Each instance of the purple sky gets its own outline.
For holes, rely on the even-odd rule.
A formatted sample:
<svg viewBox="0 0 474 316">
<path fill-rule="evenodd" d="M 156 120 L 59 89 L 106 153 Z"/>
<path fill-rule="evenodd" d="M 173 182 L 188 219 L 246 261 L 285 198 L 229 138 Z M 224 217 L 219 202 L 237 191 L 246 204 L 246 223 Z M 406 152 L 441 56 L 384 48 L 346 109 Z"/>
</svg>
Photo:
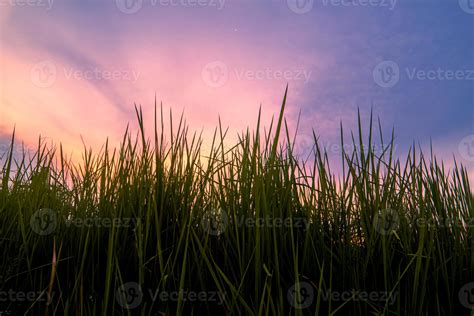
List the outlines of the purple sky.
<svg viewBox="0 0 474 316">
<path fill-rule="evenodd" d="M 355 128 L 358 106 L 366 123 L 372 107 L 375 117 L 379 117 L 388 136 L 395 126 L 397 152 L 402 156 L 413 142 L 426 146 L 432 138 L 438 156 L 450 161 L 453 154 L 473 172 L 474 157 L 474 0 L 259 0 L 253 1 L 199 0 L 0 0 L 0 146 L 2 151 L 15 123 L 21 140 L 34 145 L 40 134 L 55 143 L 61 142 L 71 151 L 81 150 L 81 134 L 90 146 L 100 146 L 108 136 L 113 142 L 119 140 L 128 122 L 135 122 L 133 104 L 141 104 L 151 126 L 154 96 L 178 116 L 183 109 L 191 130 L 205 129 L 204 137 L 210 137 L 220 115 L 224 124 L 235 134 L 248 126 L 254 126 L 260 104 L 267 122 L 278 111 L 285 86 L 289 83 L 288 119 L 293 128 L 301 110 L 299 151 L 304 152 L 313 128 L 320 137 L 321 142 L 336 154 L 340 121 L 348 131 Z"/>
</svg>

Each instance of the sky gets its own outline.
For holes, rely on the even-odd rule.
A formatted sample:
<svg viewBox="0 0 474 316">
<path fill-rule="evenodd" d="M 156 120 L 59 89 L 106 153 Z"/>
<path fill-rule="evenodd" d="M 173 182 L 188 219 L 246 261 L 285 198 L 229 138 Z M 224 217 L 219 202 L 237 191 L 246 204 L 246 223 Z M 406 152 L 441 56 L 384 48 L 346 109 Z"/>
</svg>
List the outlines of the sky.
<svg viewBox="0 0 474 316">
<path fill-rule="evenodd" d="M 177 119 L 183 111 L 191 130 L 204 131 L 204 137 L 210 137 L 219 121 L 230 128 L 230 137 L 249 127 L 255 127 L 260 106 L 265 124 L 279 111 L 286 84 L 289 88 L 286 118 L 293 131 L 300 115 L 297 150 L 305 154 L 313 130 L 330 153 L 337 155 L 339 150 L 339 127 L 341 123 L 347 131 L 357 128 L 357 111 L 361 113 L 363 123 L 367 125 L 371 113 L 380 120 L 387 138 L 394 127 L 396 152 L 402 157 L 413 143 L 426 148 L 432 141 L 436 154 L 450 165 L 453 155 L 466 166 L 474 180 L 474 0 L 72 0 L 0 0 L 0 152 L 5 151 L 14 127 L 18 139 L 34 150 L 39 136 L 54 144 L 62 143 L 67 152 L 81 153 L 83 139 L 90 147 L 99 148 L 107 138 L 118 145 L 128 123 L 136 129 L 134 104 L 142 106 L 147 130 L 152 131 L 155 95 L 166 111 L 171 110 Z"/>
</svg>

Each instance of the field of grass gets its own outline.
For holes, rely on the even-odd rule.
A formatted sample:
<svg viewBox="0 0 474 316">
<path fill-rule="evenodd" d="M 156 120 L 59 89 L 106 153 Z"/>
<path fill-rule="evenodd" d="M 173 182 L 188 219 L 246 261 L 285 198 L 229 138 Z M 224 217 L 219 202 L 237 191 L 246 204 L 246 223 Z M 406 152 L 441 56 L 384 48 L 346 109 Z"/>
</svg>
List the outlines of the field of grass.
<svg viewBox="0 0 474 316">
<path fill-rule="evenodd" d="M 176 130 L 164 126 L 159 106 L 155 106 L 155 130 L 145 135 L 142 112 L 137 107 L 137 116 L 141 129 L 136 139 L 127 129 L 120 148 L 114 149 L 107 144 L 97 154 L 85 149 L 81 165 L 69 164 L 60 146 L 57 150 L 40 143 L 34 156 L 15 157 L 12 150 L 4 154 L 0 186 L 0 314 L 117 315 L 470 315 L 474 306 L 474 200 L 465 168 L 458 164 L 449 172 L 430 152 L 427 156 L 414 146 L 406 158 L 393 155 L 393 135 L 380 144 L 384 149 L 382 153 L 373 151 L 375 135 L 383 140 L 379 125 L 362 126 L 360 118 L 358 131 L 349 141 L 356 150 L 342 153 L 342 173 L 331 171 L 328 158 L 315 135 L 312 156 L 304 161 L 293 152 L 294 136 L 289 134 L 284 118 L 286 92 L 280 114 L 268 130 L 258 125 L 253 131 L 244 132 L 233 147 L 225 146 L 226 129 L 217 126 L 210 153 L 204 153 L 199 135 L 191 134 L 181 119 Z M 342 145 L 349 140 L 341 138 Z"/>
</svg>

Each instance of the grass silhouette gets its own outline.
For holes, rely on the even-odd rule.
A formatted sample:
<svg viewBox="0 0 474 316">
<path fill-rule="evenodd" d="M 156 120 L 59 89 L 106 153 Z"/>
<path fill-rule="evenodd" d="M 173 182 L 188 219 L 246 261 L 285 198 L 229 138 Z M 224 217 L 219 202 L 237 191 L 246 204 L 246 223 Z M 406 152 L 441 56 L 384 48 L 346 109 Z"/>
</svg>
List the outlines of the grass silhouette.
<svg viewBox="0 0 474 316">
<path fill-rule="evenodd" d="M 181 117 L 178 129 L 165 131 L 162 110 L 155 105 L 155 129 L 151 139 L 145 134 L 141 109 L 135 108 L 141 133 L 134 139 L 127 128 L 120 148 L 110 149 L 108 144 L 97 154 L 85 149 L 81 165 L 69 163 L 62 152 L 40 143 L 34 156 L 15 157 L 12 149 L 5 154 L 1 175 L 0 198 L 1 291 L 0 309 L 6 313 L 105 315 L 194 315 L 219 313 L 227 315 L 334 315 L 431 315 L 468 314 L 474 303 L 474 256 L 473 199 L 466 169 L 456 163 L 454 169 L 448 172 L 432 153 L 428 156 L 413 146 L 403 161 L 393 153 L 393 134 L 381 153 L 374 153 L 372 118 L 366 141 L 359 114 L 358 132 L 351 140 L 354 151 L 342 151 L 343 168 L 338 178 L 330 169 L 328 156 L 315 134 L 311 159 L 303 161 L 293 152 L 295 141 L 284 120 L 286 91 L 279 116 L 266 132 L 260 125 L 260 114 L 255 132 L 244 132 L 232 147 L 224 147 L 226 132 L 221 125 L 216 128 L 209 153 L 203 154 L 201 137 L 189 133 Z M 342 149 L 346 140 L 341 136 Z"/>
</svg>

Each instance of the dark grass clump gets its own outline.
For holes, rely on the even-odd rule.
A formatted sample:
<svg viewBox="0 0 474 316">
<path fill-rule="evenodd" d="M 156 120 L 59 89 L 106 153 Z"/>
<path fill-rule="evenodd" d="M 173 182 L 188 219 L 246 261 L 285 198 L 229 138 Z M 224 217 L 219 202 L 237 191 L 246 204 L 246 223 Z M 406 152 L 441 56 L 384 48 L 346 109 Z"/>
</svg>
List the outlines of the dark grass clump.
<svg viewBox="0 0 474 316">
<path fill-rule="evenodd" d="M 351 139 L 355 151 L 342 153 L 343 170 L 337 178 L 331 171 L 328 157 L 315 136 L 312 156 L 303 162 L 293 151 L 294 138 L 290 136 L 283 117 L 286 93 L 279 118 L 265 133 L 258 123 L 254 133 L 245 132 L 233 147 L 224 146 L 226 133 L 220 126 L 216 129 L 210 151 L 203 151 L 201 137 L 190 134 L 181 117 L 178 129 L 165 132 L 163 124 L 156 121 L 152 140 L 145 136 L 141 111 L 136 109 L 141 132 L 135 140 L 127 129 L 120 148 L 111 150 L 107 143 L 97 155 L 85 149 L 82 165 L 72 165 L 60 151 L 40 143 L 34 157 L 15 157 L 12 149 L 4 155 L 0 184 L 0 308 L 2 315 L 31 314 L 98 315 L 134 314 L 149 315 L 311 315 L 469 315 L 474 305 L 473 197 L 465 168 L 457 165 L 449 171 L 431 155 L 427 157 L 413 146 L 404 161 L 393 155 L 393 133 L 381 154 L 374 153 L 372 122 L 367 140 L 363 138 L 360 118 L 358 136 Z"/>
</svg>

